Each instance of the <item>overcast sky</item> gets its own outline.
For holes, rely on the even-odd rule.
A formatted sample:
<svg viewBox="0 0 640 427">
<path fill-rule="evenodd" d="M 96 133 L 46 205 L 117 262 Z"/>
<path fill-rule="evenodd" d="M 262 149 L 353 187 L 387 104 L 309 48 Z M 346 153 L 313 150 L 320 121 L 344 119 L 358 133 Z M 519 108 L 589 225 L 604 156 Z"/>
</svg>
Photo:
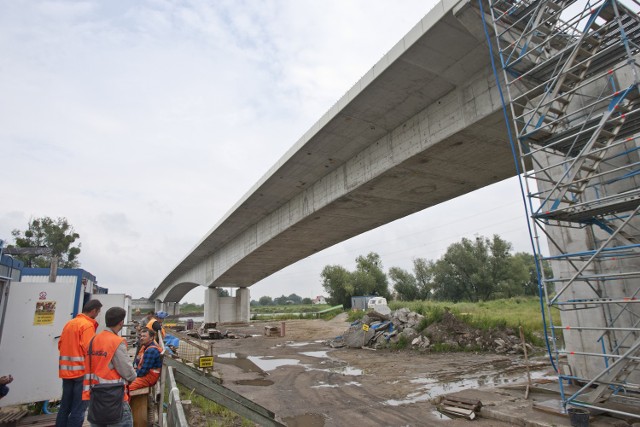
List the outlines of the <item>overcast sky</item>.
<svg viewBox="0 0 640 427">
<path fill-rule="evenodd" d="M 200 239 L 324 113 L 434 6 L 435 1 L 415 0 L 389 2 L 384 0 L 194 1 L 144 0 L 74 1 L 0 0 L 0 239 L 11 241 L 11 229 L 26 229 L 30 217 L 66 217 L 82 238 L 81 265 L 112 293 L 127 293 L 137 298 L 148 295 Z M 438 259 L 449 245 L 465 237 L 501 235 L 519 251 L 531 251 L 517 181 L 509 180 L 373 230 L 301 261 L 252 286 L 251 298 L 295 294 L 309 298 L 322 293 L 320 273 L 325 264 L 340 264 L 352 270 L 357 256 L 373 251 L 381 255 L 385 269 L 394 266 L 410 268 L 414 257 Z M 203 302 L 202 288 L 189 293 L 182 301 Z"/>
</svg>

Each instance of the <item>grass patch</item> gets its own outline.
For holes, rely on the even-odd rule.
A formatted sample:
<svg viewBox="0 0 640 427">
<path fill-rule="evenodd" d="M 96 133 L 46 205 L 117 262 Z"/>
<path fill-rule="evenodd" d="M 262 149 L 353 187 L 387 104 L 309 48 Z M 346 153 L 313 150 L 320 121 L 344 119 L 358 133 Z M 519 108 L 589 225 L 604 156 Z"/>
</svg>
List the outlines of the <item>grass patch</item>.
<svg viewBox="0 0 640 427">
<path fill-rule="evenodd" d="M 309 319 L 322 319 L 327 320 L 331 319 L 342 312 L 342 308 L 337 306 L 333 307 L 326 304 L 316 305 L 289 305 L 251 307 L 251 320 L 272 320 Z"/>
<path fill-rule="evenodd" d="M 399 350 L 408 348 L 410 346 L 409 339 L 404 335 L 400 335 L 398 341 L 395 342 L 390 344 L 390 348 L 395 350 Z"/>
<path fill-rule="evenodd" d="M 404 302 L 400 301 L 392 301 L 389 305 L 392 310 L 396 310 L 405 307 L 412 311 L 422 314 L 425 318 L 418 327 L 421 331 L 432 323 L 440 321 L 445 311 L 449 310 L 458 318 L 471 326 L 479 329 L 488 330 L 493 328 L 502 329 L 507 327 L 518 331 L 519 326 L 523 327 L 525 338 L 536 345 L 542 345 L 544 333 L 539 301 L 538 297 L 516 297 L 518 298 L 503 299 L 473 303 L 469 302 L 419 301 Z M 555 325 L 560 325 L 559 316 L 554 316 Z M 443 347 L 442 351 L 449 351 Z"/>
<path fill-rule="evenodd" d="M 348 320 L 349 322 L 353 322 L 357 320 L 361 320 L 364 316 L 366 312 L 362 310 L 352 310 L 348 311 Z"/>
<path fill-rule="evenodd" d="M 327 309 L 331 307 L 330 305 L 326 304 L 318 304 L 314 305 L 302 304 L 291 304 L 287 305 L 259 306 L 251 306 L 251 314 L 261 314 L 284 313 L 288 314 L 293 313 L 297 314 L 300 313 L 313 313 Z"/>
<path fill-rule="evenodd" d="M 178 383 L 181 399 L 186 400 L 191 400 L 192 404 L 192 416 L 194 411 L 201 413 L 205 420 L 207 427 L 224 427 L 228 426 L 243 427 L 252 427 L 256 425 L 249 420 L 245 419 L 239 415 L 220 405 L 210 400 L 195 393 L 191 393 L 189 389 Z"/>
</svg>

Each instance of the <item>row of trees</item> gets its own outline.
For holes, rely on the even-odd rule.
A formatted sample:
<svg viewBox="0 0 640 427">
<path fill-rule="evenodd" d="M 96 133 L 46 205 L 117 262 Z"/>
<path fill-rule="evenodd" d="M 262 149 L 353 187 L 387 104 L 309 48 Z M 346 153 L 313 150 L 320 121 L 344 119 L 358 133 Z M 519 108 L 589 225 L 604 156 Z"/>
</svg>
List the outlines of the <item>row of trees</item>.
<svg viewBox="0 0 640 427">
<path fill-rule="evenodd" d="M 454 301 L 477 301 L 525 295 L 537 295 L 537 272 L 533 255 L 523 252 L 511 254 L 512 245 L 495 234 L 491 239 L 481 236 L 474 240 L 463 238 L 460 242 L 450 245 L 444 255 L 436 261 L 420 258 L 414 259 L 412 272 L 395 266 L 390 267 L 388 275 L 384 272 L 381 257 L 375 253 L 357 257 L 355 271 L 349 271 L 340 265 L 327 265 L 322 271 L 321 275 L 323 287 L 329 295 L 328 303 L 351 306 L 351 296 L 366 295 L 378 295 L 391 299 L 390 284 L 395 298 L 406 301 L 431 299 Z M 16 247 L 23 248 L 49 247 L 53 253 L 49 256 L 24 254 L 16 256 L 29 267 L 49 267 L 51 256 L 57 256 L 60 268 L 75 268 L 79 266 L 78 257 L 81 245 L 77 241 L 80 237 L 65 218 L 42 217 L 30 220 L 26 231 L 12 230 Z M 311 299 L 292 294 L 275 298 L 264 296 L 250 304 L 262 306 L 294 304 L 311 304 Z M 551 276 L 548 264 L 543 264 L 546 276 Z M 221 296 L 228 296 L 227 291 L 221 289 Z"/>
<path fill-rule="evenodd" d="M 512 297 L 522 295 L 538 295 L 537 272 L 533 255 L 523 252 L 511 254 L 512 245 L 495 234 L 492 239 L 480 236 L 474 240 L 463 238 L 460 242 L 452 244 L 441 258 L 435 261 L 418 258 L 413 261 L 413 272 L 397 267 L 390 267 L 388 276 L 384 273 L 382 263 L 378 254 L 370 253 L 366 257 L 360 256 L 356 259 L 356 270 L 350 271 L 339 265 L 326 265 L 321 274 L 323 287 L 329 295 L 329 303 L 351 306 L 351 297 L 359 295 L 379 295 L 390 299 L 389 283 L 390 279 L 395 298 L 407 301 L 428 299 L 454 301 L 478 301 Z M 549 276 L 549 265 L 543 264 Z"/>
<path fill-rule="evenodd" d="M 269 296 L 263 296 L 257 300 L 252 300 L 250 305 L 257 306 L 268 306 L 277 305 L 298 304 L 308 305 L 312 304 L 311 298 L 303 298 L 294 293 L 288 296 L 282 295 L 279 297 L 273 298 Z"/>
</svg>

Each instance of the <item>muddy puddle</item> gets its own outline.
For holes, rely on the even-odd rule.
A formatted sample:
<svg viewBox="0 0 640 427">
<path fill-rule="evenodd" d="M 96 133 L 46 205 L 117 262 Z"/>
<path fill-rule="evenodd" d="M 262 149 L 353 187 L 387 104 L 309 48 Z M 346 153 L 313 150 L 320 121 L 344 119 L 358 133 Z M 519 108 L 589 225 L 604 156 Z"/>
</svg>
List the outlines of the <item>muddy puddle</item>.
<svg viewBox="0 0 640 427">
<path fill-rule="evenodd" d="M 261 374 L 265 374 L 269 371 L 273 370 L 281 366 L 296 365 L 300 363 L 300 361 L 296 359 L 283 359 L 268 357 L 267 356 L 263 357 L 250 356 L 240 353 L 227 353 L 216 356 L 216 362 L 235 366 L 247 373 L 252 372 Z"/>
<path fill-rule="evenodd" d="M 421 385 L 416 391 L 407 395 L 404 399 L 396 400 L 389 400 L 383 403 L 389 406 L 397 406 L 420 402 L 429 401 L 439 396 L 456 392 L 468 389 L 474 389 L 482 387 L 490 388 L 508 384 L 526 381 L 526 373 L 508 374 L 503 374 L 492 372 L 479 375 L 475 377 L 455 381 L 443 382 L 436 378 L 417 378 L 409 381 L 413 384 Z M 555 379 L 558 377 L 547 377 L 547 370 L 531 372 L 531 379 Z"/>
<path fill-rule="evenodd" d="M 238 380 L 235 384 L 263 387 L 274 385 L 272 380 L 267 379 L 268 372 L 284 366 L 298 366 L 307 371 L 320 371 L 355 378 L 342 384 L 334 384 L 321 381 L 310 387 L 321 389 L 328 389 L 347 386 L 362 387 L 361 383 L 355 380 L 365 374 L 363 370 L 343 364 L 328 356 L 328 351 L 302 351 L 304 346 L 311 343 L 296 343 L 292 345 L 288 343 L 290 347 L 301 347 L 298 355 L 318 359 L 319 363 L 307 364 L 298 359 L 290 358 L 280 358 L 268 356 L 252 356 L 240 353 L 229 353 L 221 354 L 216 357 L 216 363 L 236 366 L 246 373 L 256 373 L 259 378 Z M 526 381 L 526 372 L 500 372 L 493 367 L 476 373 L 467 378 L 461 379 L 451 378 L 447 379 L 432 377 L 421 377 L 410 379 L 409 382 L 415 386 L 414 391 L 401 399 L 386 400 L 383 405 L 392 406 L 398 406 L 428 401 L 442 395 L 458 392 L 466 389 L 491 388 L 513 383 Z M 305 414 L 300 420 L 294 421 L 289 425 L 324 426 L 324 418 L 316 419 L 311 416 L 318 414 Z M 556 377 L 547 377 L 548 370 L 532 370 L 531 378 L 535 380 L 544 378 L 555 379 Z M 308 415 L 314 420 L 323 424 L 313 424 L 306 419 Z"/>
</svg>

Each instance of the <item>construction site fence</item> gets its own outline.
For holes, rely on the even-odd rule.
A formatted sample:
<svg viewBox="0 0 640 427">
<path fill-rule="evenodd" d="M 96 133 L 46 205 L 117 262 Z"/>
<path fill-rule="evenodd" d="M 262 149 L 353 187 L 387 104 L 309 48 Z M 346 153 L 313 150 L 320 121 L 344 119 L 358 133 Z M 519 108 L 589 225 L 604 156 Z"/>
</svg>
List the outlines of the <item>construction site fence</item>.
<svg viewBox="0 0 640 427">
<path fill-rule="evenodd" d="M 163 414 L 161 427 L 167 426 L 170 427 L 188 427 L 188 423 L 182 403 L 176 380 L 175 379 L 173 367 L 164 366 L 163 369 L 169 390 L 167 412 Z"/>
<path fill-rule="evenodd" d="M 192 338 L 186 334 L 181 332 L 177 332 L 172 330 L 171 334 L 175 336 L 179 339 L 179 346 L 175 349 L 169 349 L 174 353 L 174 355 L 186 362 L 198 365 L 199 360 L 201 357 L 213 355 L 213 343 L 203 343 L 200 341 Z"/>
</svg>

